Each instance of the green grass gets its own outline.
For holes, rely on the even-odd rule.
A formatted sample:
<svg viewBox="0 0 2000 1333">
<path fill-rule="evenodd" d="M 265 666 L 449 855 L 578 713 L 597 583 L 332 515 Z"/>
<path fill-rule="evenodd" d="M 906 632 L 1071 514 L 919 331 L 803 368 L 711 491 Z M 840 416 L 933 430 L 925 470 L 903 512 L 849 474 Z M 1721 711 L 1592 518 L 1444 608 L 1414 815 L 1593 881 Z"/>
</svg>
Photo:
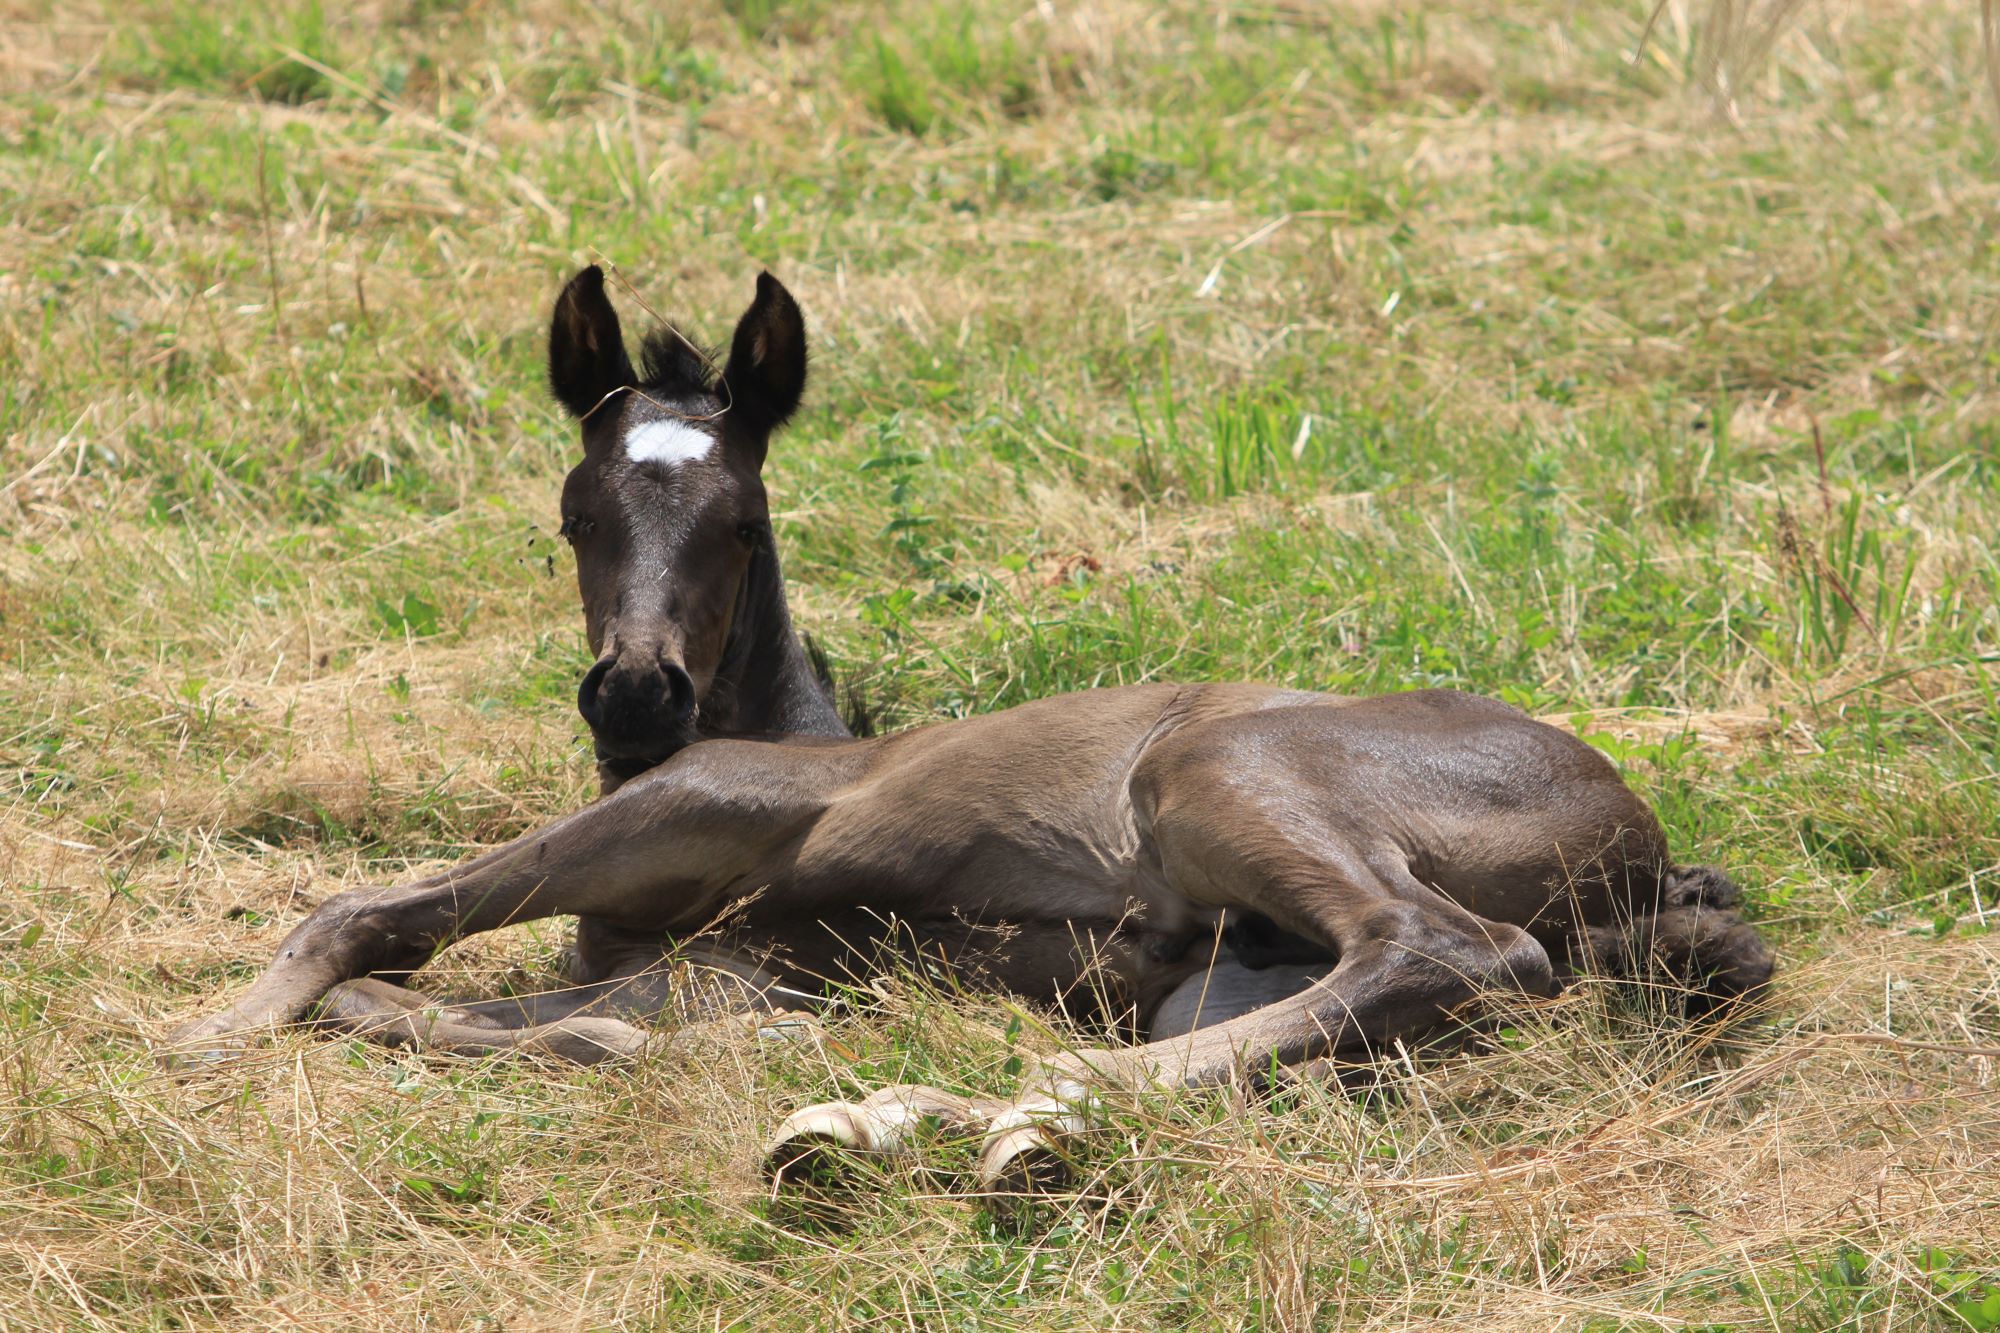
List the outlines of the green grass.
<svg viewBox="0 0 2000 1333">
<path fill-rule="evenodd" d="M 1995 136 L 1972 7 L 1806 5 L 1724 113 L 1700 86 L 1719 8 L 1669 8 L 1635 62 L 1648 5 L 1387 7 L 775 3 L 569 8 L 534 1 L 200 5 L 26 9 L 0 53 L 0 1004 L 0 1326 L 503 1325 L 1294 1328 L 1479 1321 L 1513 1327 L 1993 1328 L 2000 1313 L 1991 1047 L 2000 1044 L 2000 545 Z M 541 333 L 561 278 L 602 256 L 656 309 L 720 339 L 769 264 L 804 301 L 816 352 L 807 405 L 768 468 L 798 619 L 902 726 L 1121 680 L 1250 678 L 1351 693 L 1445 685 L 1496 694 L 1591 737 L 1655 803 L 1688 859 L 1728 865 L 1785 955 L 1779 1021 L 1733 1054 L 1660 1038 L 1650 1017 L 1586 996 L 1484 1051 L 1386 1075 L 1373 1092 L 1157 1098 L 1111 1107 L 1083 1201 L 1010 1230 L 924 1172 L 894 1168 L 832 1228 L 766 1210 L 750 1167 L 762 1135 L 792 1106 L 907 1078 L 990 1091 L 1067 1030 L 930 978 L 896 978 L 810 1048 L 726 1047 L 614 1074 L 415 1062 L 302 1036 L 238 1072 L 182 1082 L 155 1074 L 145 1043 L 243 980 L 312 901 L 501 840 L 589 799 L 592 778 L 572 695 L 587 656 L 554 501 L 575 440 L 544 392 Z M 436 985 L 493 991 L 547 976 L 563 943 L 554 924 L 456 948 Z M 1698 1101 L 1729 1070 L 1769 1070 L 1720 1101 Z M 1815 1041 L 1862 1032 L 1951 1050 Z"/>
</svg>

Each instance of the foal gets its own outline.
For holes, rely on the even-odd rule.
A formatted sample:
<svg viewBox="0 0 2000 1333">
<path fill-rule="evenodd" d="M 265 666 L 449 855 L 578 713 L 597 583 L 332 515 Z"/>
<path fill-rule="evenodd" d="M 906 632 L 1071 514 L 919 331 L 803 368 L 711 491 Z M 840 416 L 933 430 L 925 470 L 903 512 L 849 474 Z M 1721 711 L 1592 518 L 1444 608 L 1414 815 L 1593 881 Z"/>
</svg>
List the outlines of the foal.
<svg viewBox="0 0 2000 1333">
<path fill-rule="evenodd" d="M 1598 751 L 1499 702 L 1442 690 L 1358 699 L 1250 684 L 1145 685 L 1083 692 L 874 739 L 848 737 L 790 626 L 761 477 L 769 439 L 799 404 L 807 372 L 802 312 L 776 279 L 762 275 L 719 380 L 676 334 L 653 339 L 636 371 L 596 267 L 575 275 L 555 304 L 548 359 L 555 397 L 582 423 L 582 454 L 562 489 L 562 532 L 574 546 L 589 641 L 598 658 L 578 689 L 608 795 L 597 803 L 450 870 L 406 886 L 335 894 L 287 936 L 269 970 L 228 1009 L 180 1034 L 191 1050 L 227 1050 L 263 1028 L 308 1018 L 443 1052 L 538 1051 L 581 1061 L 640 1052 L 647 1038 L 627 1018 L 810 1005 L 885 947 L 920 950 L 983 985 L 1075 1009 L 1092 1003 L 1142 1041 L 1048 1061 L 1012 1102 L 982 1104 L 911 1086 L 796 1112 L 777 1133 L 774 1173 L 822 1143 L 887 1151 L 932 1117 L 985 1132 L 981 1176 L 990 1184 L 1032 1180 L 1096 1084 L 1188 1086 L 1228 1079 L 1242 1069 L 1365 1053 L 1437 1030 L 1455 1008 L 1484 993 L 1549 996 L 1579 970 L 1668 977 L 1710 1004 L 1761 990 L 1773 970 L 1768 947 L 1736 913 L 1737 889 L 1719 870 L 1677 864 L 1657 820 Z M 574 988 L 555 995 L 445 1006 L 395 983 L 457 936 L 560 913 L 580 916 Z M 679 944 L 701 979 L 664 964 Z M 720 938 L 683 940 L 726 918 Z"/>
</svg>

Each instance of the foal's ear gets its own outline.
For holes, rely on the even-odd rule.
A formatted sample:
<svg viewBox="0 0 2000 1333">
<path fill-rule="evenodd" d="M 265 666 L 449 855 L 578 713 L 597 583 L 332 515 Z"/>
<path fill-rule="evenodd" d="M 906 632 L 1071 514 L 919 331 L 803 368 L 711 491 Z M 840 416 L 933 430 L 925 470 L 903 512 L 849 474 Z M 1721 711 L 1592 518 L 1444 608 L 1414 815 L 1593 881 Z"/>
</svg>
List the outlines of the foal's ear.
<svg viewBox="0 0 2000 1333">
<path fill-rule="evenodd" d="M 573 416 L 584 417 L 611 392 L 637 383 L 623 340 L 619 319 L 604 291 L 604 273 L 594 264 L 578 272 L 565 287 L 555 303 L 549 338 L 549 379 L 554 395 Z"/>
<path fill-rule="evenodd" d="M 723 374 L 728 387 L 730 419 L 760 438 L 787 420 L 800 403 L 807 372 L 806 332 L 801 308 L 782 284 L 767 271 L 758 276 L 756 298 L 742 317 L 734 333 L 729 360 Z"/>
</svg>

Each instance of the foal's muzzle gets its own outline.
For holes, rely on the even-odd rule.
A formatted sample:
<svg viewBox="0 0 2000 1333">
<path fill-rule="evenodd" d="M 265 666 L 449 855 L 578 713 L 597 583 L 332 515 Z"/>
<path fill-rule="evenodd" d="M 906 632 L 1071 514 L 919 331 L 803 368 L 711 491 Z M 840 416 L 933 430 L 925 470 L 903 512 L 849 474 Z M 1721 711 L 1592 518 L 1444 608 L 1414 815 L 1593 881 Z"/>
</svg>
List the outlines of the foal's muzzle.
<svg viewBox="0 0 2000 1333">
<path fill-rule="evenodd" d="M 584 677 L 578 689 L 578 709 L 602 750 L 656 755 L 685 738 L 696 710 L 695 687 L 683 665 L 656 655 L 626 654 L 601 658 Z"/>
</svg>

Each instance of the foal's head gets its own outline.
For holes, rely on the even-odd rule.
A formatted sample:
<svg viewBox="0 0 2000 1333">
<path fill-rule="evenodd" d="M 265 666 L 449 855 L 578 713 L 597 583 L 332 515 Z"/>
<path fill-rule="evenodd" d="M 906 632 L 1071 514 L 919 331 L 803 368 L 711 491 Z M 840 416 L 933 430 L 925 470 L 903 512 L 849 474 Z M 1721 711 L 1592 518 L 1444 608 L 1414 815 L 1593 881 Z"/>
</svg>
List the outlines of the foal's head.
<svg viewBox="0 0 2000 1333">
<path fill-rule="evenodd" d="M 697 714 L 722 662 L 753 555 L 771 543 L 766 494 L 760 475 L 771 434 L 798 406 L 806 375 L 806 334 L 799 306 L 769 273 L 759 276 L 755 299 L 737 326 L 726 366 L 717 380 L 701 355 L 671 330 L 649 337 L 635 373 L 599 267 L 579 271 L 555 302 L 549 346 L 550 379 L 556 398 L 582 422 L 583 456 L 567 477 L 562 496 L 562 531 L 575 550 L 588 637 L 597 660 L 579 686 L 578 709 L 592 730 L 601 763 L 632 770 L 658 761 L 694 737 Z"/>
</svg>

